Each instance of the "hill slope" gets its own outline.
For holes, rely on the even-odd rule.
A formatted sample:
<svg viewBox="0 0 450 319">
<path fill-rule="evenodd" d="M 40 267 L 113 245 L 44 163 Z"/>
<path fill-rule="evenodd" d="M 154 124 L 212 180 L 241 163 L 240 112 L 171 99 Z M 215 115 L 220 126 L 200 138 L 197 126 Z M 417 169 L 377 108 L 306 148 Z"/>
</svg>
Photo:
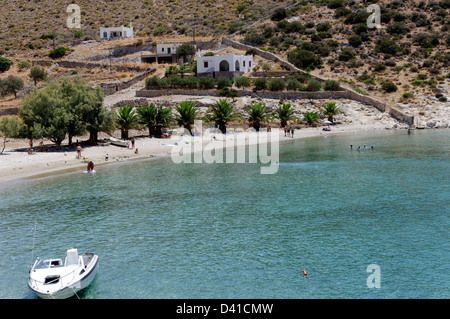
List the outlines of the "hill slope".
<svg viewBox="0 0 450 319">
<path fill-rule="evenodd" d="M 45 34 L 56 34 L 58 43 L 74 39 L 74 29 L 69 29 L 66 22 L 68 17 L 67 6 L 73 2 L 81 7 L 81 20 L 83 36 L 97 41 L 99 37 L 99 27 L 127 26 L 132 22 L 136 36 L 147 36 L 169 34 L 192 34 L 194 28 L 197 35 L 202 36 L 208 35 L 227 34 L 229 29 L 258 20 L 275 7 L 289 4 L 293 1 L 273 0 L 178 0 L 101 0 L 97 1 L 79 0 L 0 0 L 0 51 L 15 49 L 39 48 L 45 45 L 48 41 L 40 38 Z"/>
</svg>

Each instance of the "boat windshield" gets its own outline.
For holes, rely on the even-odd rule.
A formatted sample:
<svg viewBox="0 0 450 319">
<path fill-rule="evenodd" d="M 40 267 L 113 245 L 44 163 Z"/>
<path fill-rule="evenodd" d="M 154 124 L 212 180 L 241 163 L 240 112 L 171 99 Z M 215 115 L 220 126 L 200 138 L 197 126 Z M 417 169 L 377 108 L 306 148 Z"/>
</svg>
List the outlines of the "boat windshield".
<svg viewBox="0 0 450 319">
<path fill-rule="evenodd" d="M 62 260 L 60 259 L 48 259 L 46 260 L 39 260 L 36 264 L 34 268 L 37 269 L 44 269 L 53 267 L 57 267 L 62 266 Z"/>
</svg>

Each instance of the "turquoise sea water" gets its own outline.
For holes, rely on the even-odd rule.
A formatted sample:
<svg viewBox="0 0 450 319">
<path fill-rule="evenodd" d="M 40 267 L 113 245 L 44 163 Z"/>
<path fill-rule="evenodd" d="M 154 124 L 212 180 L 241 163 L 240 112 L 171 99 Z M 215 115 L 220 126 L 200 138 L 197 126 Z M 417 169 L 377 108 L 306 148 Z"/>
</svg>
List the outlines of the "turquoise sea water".
<svg viewBox="0 0 450 319">
<path fill-rule="evenodd" d="M 64 257 L 67 249 L 75 247 L 81 252 L 91 251 L 99 255 L 100 265 L 97 279 L 80 297 L 109 299 L 122 298 L 409 298 L 450 298 L 449 249 L 450 172 L 450 130 L 413 131 L 411 135 L 402 130 L 373 133 L 347 134 L 286 142 L 281 148 L 279 172 L 273 175 L 261 175 L 259 164 L 175 164 L 169 159 L 98 167 L 95 175 L 79 172 L 0 187 L 0 298 L 36 298 L 27 288 L 28 271 L 35 257 Z M 370 264 L 378 264 L 380 271 L 380 288 L 367 288 L 367 278 L 372 274 L 366 271 Z M 364 144 L 375 148 L 357 151 L 356 147 Z M 307 279 L 301 274 L 304 269 L 308 272 Z M 35 224 L 34 249 L 32 228 Z"/>
</svg>

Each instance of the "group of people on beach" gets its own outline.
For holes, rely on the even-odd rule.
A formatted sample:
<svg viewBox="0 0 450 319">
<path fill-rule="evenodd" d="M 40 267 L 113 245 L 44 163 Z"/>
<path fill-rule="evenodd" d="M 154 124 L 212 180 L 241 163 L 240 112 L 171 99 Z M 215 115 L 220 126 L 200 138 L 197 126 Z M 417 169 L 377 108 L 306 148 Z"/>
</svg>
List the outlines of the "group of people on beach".
<svg viewBox="0 0 450 319">
<path fill-rule="evenodd" d="M 361 149 L 361 146 L 358 146 L 357 149 L 359 151 L 363 149 L 368 149 L 369 147 L 368 148 L 366 144 L 365 143 Z M 372 149 L 373 151 L 374 147 L 373 144 L 371 147 L 370 145 L 370 149 Z M 350 149 L 353 150 L 353 145 L 350 145 Z"/>
<path fill-rule="evenodd" d="M 294 127 L 290 125 L 286 125 L 284 128 L 284 130 L 285 136 L 294 138 Z"/>
<path fill-rule="evenodd" d="M 35 153 L 35 151 L 33 147 L 34 143 L 33 145 L 33 139 L 30 139 L 29 143 L 29 147 L 27 151 L 28 154 L 30 155 L 34 155 Z M 39 151 L 42 152 L 44 151 L 44 147 L 43 140 L 41 140 L 39 144 Z"/>
</svg>

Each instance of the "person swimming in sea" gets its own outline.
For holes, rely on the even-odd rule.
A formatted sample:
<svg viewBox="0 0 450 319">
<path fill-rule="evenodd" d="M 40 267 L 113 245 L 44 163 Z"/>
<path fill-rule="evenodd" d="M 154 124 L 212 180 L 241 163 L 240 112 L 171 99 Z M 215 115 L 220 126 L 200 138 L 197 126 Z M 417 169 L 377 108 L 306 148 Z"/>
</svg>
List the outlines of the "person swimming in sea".
<svg viewBox="0 0 450 319">
<path fill-rule="evenodd" d="M 87 167 L 87 171 L 89 172 L 94 170 L 94 163 L 91 161 L 90 160 Z"/>
</svg>

